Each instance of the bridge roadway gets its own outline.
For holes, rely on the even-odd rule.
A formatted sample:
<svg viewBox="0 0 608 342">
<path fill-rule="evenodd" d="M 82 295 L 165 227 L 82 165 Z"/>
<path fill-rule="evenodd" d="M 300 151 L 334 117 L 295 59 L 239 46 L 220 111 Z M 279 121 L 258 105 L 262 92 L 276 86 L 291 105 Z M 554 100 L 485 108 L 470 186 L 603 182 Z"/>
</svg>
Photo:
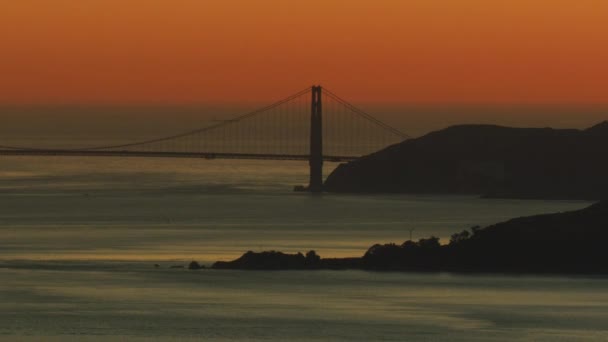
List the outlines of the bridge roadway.
<svg viewBox="0 0 608 342">
<path fill-rule="evenodd" d="M 0 156 L 54 156 L 77 157 L 145 157 L 168 158 L 192 158 L 215 159 L 244 159 L 267 160 L 304 160 L 309 161 L 310 155 L 268 154 L 229 153 L 213 152 L 164 152 L 142 151 L 130 151 L 120 150 L 116 151 L 86 150 L 38 149 L 18 149 L 12 150 L 8 149 L 4 149 L 0 151 Z M 331 162 L 345 162 L 354 160 L 360 158 L 353 156 L 339 156 L 323 155 L 323 160 Z"/>
</svg>

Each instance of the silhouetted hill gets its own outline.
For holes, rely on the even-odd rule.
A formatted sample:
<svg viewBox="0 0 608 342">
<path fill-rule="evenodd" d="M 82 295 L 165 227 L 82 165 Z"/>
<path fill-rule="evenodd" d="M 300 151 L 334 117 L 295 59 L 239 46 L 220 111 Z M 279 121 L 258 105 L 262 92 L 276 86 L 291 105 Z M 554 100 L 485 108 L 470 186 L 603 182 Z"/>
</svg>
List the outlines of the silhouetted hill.
<svg viewBox="0 0 608 342">
<path fill-rule="evenodd" d="M 585 199 L 603 199 L 608 192 L 608 159 L 605 152 L 608 148 L 608 122 L 603 122 L 586 130 L 539 128 L 513 128 L 489 125 L 466 125 L 454 126 L 394 145 L 355 161 L 342 164 L 329 175 L 325 183 L 325 190 L 331 192 L 394 193 L 430 193 L 477 194 L 493 197 Z"/>
<path fill-rule="evenodd" d="M 608 249 L 605 244 L 608 239 L 608 201 L 602 201 L 587 208 L 577 211 L 518 218 L 491 226 L 471 233 L 469 238 L 462 238 L 462 234 L 455 234 L 448 248 L 450 257 L 446 262 L 446 268 L 461 269 L 463 264 L 474 270 L 485 270 L 549 272 L 584 273 L 608 273 Z"/>
<path fill-rule="evenodd" d="M 608 201 L 602 201 L 587 208 L 576 211 L 518 218 L 484 228 L 474 227 L 469 231 L 454 234 L 449 244 L 441 245 L 438 238 L 432 237 L 415 241 L 407 241 L 400 245 L 395 244 L 373 245 L 362 258 L 321 259 L 312 251 L 305 256 L 301 254 L 285 254 L 278 252 L 247 253 L 235 261 L 215 263 L 212 268 L 253 269 L 355 269 L 397 271 L 418 271 L 484 272 L 501 273 L 539 273 L 608 274 L 608 249 L 606 245 L 608 238 Z"/>
<path fill-rule="evenodd" d="M 475 227 L 470 231 L 465 231 L 453 235 L 449 245 L 440 246 L 436 238 L 424 239 L 417 242 L 407 241 L 399 246 L 393 244 L 372 246 L 363 258 L 364 268 L 389 270 L 446 271 L 545 273 L 597 273 L 608 274 L 608 250 L 605 245 L 608 238 L 608 201 L 602 201 L 587 208 L 576 211 L 518 218 L 484 228 Z"/>
</svg>

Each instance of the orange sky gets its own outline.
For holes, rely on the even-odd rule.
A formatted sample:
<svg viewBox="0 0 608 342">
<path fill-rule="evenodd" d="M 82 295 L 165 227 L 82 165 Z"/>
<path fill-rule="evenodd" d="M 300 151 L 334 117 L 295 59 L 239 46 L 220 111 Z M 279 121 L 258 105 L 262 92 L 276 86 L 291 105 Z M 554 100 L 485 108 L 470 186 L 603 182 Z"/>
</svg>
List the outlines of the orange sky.
<svg viewBox="0 0 608 342">
<path fill-rule="evenodd" d="M 587 104 L 608 103 L 608 0 L 597 0 L 242 0 L 19 0 L 0 3 L 0 104 L 126 104 L 155 103 L 170 104 L 239 101 L 268 101 L 318 82 L 348 98 L 363 102 L 406 103 L 561 103 Z"/>
</svg>

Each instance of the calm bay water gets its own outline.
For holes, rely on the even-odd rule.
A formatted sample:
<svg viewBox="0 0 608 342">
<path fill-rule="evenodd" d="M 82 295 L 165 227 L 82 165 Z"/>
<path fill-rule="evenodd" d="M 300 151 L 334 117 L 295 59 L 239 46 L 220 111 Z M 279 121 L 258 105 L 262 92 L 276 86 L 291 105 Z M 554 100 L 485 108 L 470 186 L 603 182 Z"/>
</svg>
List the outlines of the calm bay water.
<svg viewBox="0 0 608 342">
<path fill-rule="evenodd" d="M 360 196 L 326 194 L 319 196 L 291 192 L 292 187 L 307 182 L 307 163 L 301 162 L 238 161 L 174 159 L 54 158 L 1 157 L 0 166 L 0 339 L 15 340 L 199 339 L 224 340 L 456 340 L 607 340 L 608 332 L 608 278 L 480 276 L 359 272 L 252 272 L 168 269 L 172 265 L 181 265 L 194 259 L 206 264 L 219 260 L 230 260 L 249 250 L 316 251 L 323 256 L 360 256 L 374 243 L 404 242 L 412 231 L 415 239 L 436 234 L 446 243 L 452 233 L 477 225 L 485 225 L 518 216 L 575 209 L 587 206 L 587 202 L 490 200 L 459 196 L 376 195 Z M 336 164 L 327 164 L 328 172 Z"/>
</svg>

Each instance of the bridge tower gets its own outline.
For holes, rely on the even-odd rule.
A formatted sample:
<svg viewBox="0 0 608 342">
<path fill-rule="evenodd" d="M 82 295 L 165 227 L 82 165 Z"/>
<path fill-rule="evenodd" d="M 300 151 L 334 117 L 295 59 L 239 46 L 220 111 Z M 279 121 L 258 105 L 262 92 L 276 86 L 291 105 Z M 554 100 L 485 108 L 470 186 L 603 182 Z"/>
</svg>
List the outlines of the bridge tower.
<svg viewBox="0 0 608 342">
<path fill-rule="evenodd" d="M 311 118 L 310 135 L 310 149 L 309 164 L 310 168 L 309 191 L 315 193 L 320 193 L 323 189 L 323 175 L 322 171 L 323 165 L 323 140 L 322 117 L 322 86 L 312 86 Z"/>
</svg>

